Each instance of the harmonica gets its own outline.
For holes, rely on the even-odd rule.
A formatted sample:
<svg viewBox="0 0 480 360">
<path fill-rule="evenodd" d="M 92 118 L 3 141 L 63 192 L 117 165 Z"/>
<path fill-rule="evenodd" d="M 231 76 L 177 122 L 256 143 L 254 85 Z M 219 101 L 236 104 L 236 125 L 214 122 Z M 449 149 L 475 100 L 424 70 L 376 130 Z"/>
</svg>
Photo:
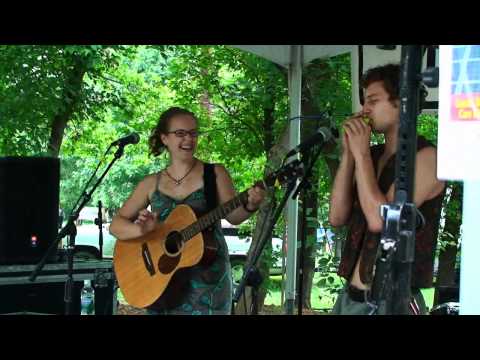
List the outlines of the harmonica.
<svg viewBox="0 0 480 360">
<path fill-rule="evenodd" d="M 369 116 L 364 116 L 363 118 L 362 116 L 362 119 L 367 125 L 371 125 L 372 121 L 371 118 L 367 117 Z"/>
<path fill-rule="evenodd" d="M 362 120 L 366 123 L 364 124 L 371 125 L 372 123 L 372 119 L 367 116 L 362 116 Z M 350 117 L 359 116 L 356 113 L 353 113 L 348 115 L 345 117 L 350 118 Z"/>
</svg>

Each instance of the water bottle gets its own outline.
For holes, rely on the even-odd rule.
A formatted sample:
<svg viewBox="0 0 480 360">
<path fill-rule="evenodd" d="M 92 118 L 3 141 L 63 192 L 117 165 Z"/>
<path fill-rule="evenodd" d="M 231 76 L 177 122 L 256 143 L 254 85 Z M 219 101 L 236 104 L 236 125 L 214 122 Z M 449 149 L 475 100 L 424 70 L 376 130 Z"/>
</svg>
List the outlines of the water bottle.
<svg viewBox="0 0 480 360">
<path fill-rule="evenodd" d="M 94 290 L 91 284 L 91 280 L 84 280 L 84 285 L 81 291 L 81 315 L 94 315 Z"/>
</svg>

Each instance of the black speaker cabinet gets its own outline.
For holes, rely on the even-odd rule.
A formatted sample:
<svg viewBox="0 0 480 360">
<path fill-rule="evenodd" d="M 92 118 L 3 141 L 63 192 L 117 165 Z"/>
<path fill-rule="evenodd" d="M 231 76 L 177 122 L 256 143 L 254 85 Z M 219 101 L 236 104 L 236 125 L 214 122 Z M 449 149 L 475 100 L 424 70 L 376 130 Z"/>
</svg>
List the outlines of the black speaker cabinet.
<svg viewBox="0 0 480 360">
<path fill-rule="evenodd" d="M 46 252 L 49 246 L 55 239 L 57 234 L 59 214 L 59 194 L 60 164 L 58 158 L 40 157 L 5 157 L 0 159 L 0 264 L 33 264 L 38 262 Z"/>
</svg>

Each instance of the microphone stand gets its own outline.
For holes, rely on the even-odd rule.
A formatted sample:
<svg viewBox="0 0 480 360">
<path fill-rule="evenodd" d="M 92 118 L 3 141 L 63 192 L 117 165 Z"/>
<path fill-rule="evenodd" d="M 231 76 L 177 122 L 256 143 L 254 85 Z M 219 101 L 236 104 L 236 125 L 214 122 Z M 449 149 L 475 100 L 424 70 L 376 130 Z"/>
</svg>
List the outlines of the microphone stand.
<svg viewBox="0 0 480 360">
<path fill-rule="evenodd" d="M 298 272 L 299 270 L 298 291 L 298 315 L 302 315 L 303 303 L 303 273 L 305 253 L 305 246 L 307 239 L 307 208 L 306 204 L 307 192 L 311 187 L 310 179 L 312 175 L 312 169 L 321 152 L 321 147 L 314 155 L 309 163 L 310 157 L 310 151 L 301 152 L 303 164 L 309 164 L 303 178 L 292 197 L 294 200 L 299 194 L 302 191 L 302 230 L 302 234 L 299 258 L 299 265 Z"/>
<path fill-rule="evenodd" d="M 77 229 L 75 223 L 79 216 L 80 212 L 83 208 L 91 199 L 92 194 L 101 182 L 116 160 L 120 158 L 123 155 L 124 145 L 120 144 L 111 162 L 89 192 L 83 191 L 77 203 L 81 203 L 78 207 L 75 205 L 69 217 L 67 224 L 59 232 L 56 239 L 47 250 L 47 252 L 32 272 L 29 279 L 33 283 L 47 260 L 53 252 L 57 250 L 58 244 L 62 238 L 68 235 L 69 239 L 67 249 L 67 280 L 65 284 L 64 301 L 66 304 L 66 315 L 71 315 L 73 312 L 72 306 L 73 278 L 73 260 L 75 244 L 75 238 L 77 233 Z M 87 184 L 90 182 L 90 179 Z"/>
<path fill-rule="evenodd" d="M 248 264 L 246 264 L 244 273 L 240 282 L 236 289 L 233 299 L 234 304 L 238 302 L 246 287 L 248 285 L 252 287 L 252 295 L 251 314 L 258 315 L 258 303 L 257 305 L 258 288 L 263 280 L 256 266 L 266 244 L 267 239 L 271 237 L 274 227 L 279 218 L 288 199 L 296 187 L 297 176 L 290 178 L 287 184 L 287 189 L 280 203 L 276 208 L 273 215 L 268 219 L 265 220 L 267 225 L 267 230 L 261 234 L 259 241 L 253 251 L 252 256 Z M 299 160 L 295 160 L 288 165 L 294 164 L 301 164 Z M 299 176 L 303 175 L 302 174 L 301 170 L 298 175 Z M 234 309 L 234 305 L 231 307 Z"/>
</svg>

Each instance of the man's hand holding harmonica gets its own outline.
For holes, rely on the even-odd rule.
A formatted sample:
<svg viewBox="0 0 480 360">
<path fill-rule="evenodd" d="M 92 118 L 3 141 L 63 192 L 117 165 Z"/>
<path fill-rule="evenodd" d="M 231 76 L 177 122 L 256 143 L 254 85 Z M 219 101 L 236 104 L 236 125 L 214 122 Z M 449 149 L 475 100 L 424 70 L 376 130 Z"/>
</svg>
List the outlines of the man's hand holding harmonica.
<svg viewBox="0 0 480 360">
<path fill-rule="evenodd" d="M 356 159 L 360 156 L 364 156 L 370 154 L 370 141 L 372 129 L 370 125 L 366 122 L 370 119 L 364 116 L 361 112 L 351 117 L 344 123 L 343 127 L 344 131 L 344 135 L 343 140 L 344 148 L 348 148 L 355 159 Z"/>
</svg>

